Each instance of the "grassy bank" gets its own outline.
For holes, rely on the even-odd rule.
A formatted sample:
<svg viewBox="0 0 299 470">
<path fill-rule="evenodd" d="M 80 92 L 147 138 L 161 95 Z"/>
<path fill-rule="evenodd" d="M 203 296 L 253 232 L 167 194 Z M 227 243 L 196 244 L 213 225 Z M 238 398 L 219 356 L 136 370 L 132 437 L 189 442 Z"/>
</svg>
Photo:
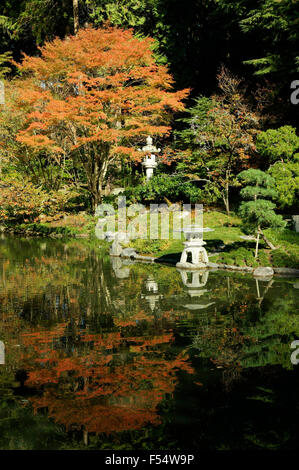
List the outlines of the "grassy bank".
<svg viewBox="0 0 299 470">
<path fill-rule="evenodd" d="M 245 235 L 241 227 L 241 220 L 234 214 L 228 216 L 224 213 L 216 211 L 204 213 L 204 226 L 211 228 L 215 231 L 205 233 L 204 238 L 207 244 L 206 248 L 211 262 L 239 266 L 246 266 L 250 267 L 265 266 L 299 268 L 299 234 L 289 229 L 280 232 L 271 230 L 264 231 L 267 237 L 278 249 L 270 250 L 261 239 L 258 259 L 254 258 L 255 240 L 245 240 L 240 237 Z M 68 215 L 51 222 L 23 224 L 12 227 L 6 227 L 5 231 L 31 236 L 40 236 L 58 238 L 66 237 L 73 238 L 95 238 L 95 227 L 98 219 L 85 213 L 74 215 Z M 138 254 L 158 257 L 172 256 L 178 258 L 183 249 L 184 236 L 175 240 L 171 231 L 169 240 L 156 240 L 140 239 L 132 240 L 128 246 L 134 248 Z M 108 243 L 99 241 L 99 245 L 106 245 L 108 250 Z"/>
<path fill-rule="evenodd" d="M 214 229 L 214 232 L 207 232 L 204 236 L 207 251 L 212 262 L 231 265 L 255 267 L 260 266 L 286 267 L 295 268 L 299 268 L 299 234 L 289 229 L 280 232 L 276 232 L 272 230 L 266 230 L 265 233 L 268 239 L 276 246 L 277 250 L 270 250 L 265 244 L 263 240 L 260 243 L 259 255 L 257 259 L 254 258 L 255 240 L 244 240 L 240 237 L 245 235 L 241 228 L 241 220 L 235 215 L 228 216 L 220 212 L 214 211 L 205 213 L 204 218 L 204 226 Z M 158 257 L 177 254 L 177 256 L 182 252 L 183 246 L 183 240 L 173 240 L 170 233 L 170 240 L 135 240 L 131 242 L 129 246 L 135 249 L 138 253 Z"/>
</svg>

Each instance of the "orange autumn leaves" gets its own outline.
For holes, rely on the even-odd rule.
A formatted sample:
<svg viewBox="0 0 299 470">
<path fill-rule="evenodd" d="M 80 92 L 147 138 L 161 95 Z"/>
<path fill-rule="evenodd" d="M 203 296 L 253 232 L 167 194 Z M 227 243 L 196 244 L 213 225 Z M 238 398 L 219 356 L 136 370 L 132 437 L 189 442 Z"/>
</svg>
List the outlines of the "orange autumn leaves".
<svg viewBox="0 0 299 470">
<path fill-rule="evenodd" d="M 134 158 L 141 158 L 132 144 L 132 139 L 149 134 L 162 136 L 170 132 L 169 119 L 170 113 L 185 109 L 181 101 L 188 95 L 188 90 L 172 92 L 173 80 L 166 67 L 155 63 L 152 51 L 152 39 L 135 39 L 131 30 L 126 31 L 110 27 L 103 29 L 83 29 L 76 36 L 47 43 L 40 49 L 41 57 L 25 57 L 19 68 L 26 78 L 19 85 L 20 106 L 24 106 L 27 111 L 25 128 L 19 132 L 17 140 L 27 146 L 37 150 L 41 148 L 58 155 L 68 154 L 80 149 L 84 150 L 86 160 L 92 147 L 98 159 L 106 158 L 110 159 L 117 155 L 122 154 Z"/>
<path fill-rule="evenodd" d="M 131 334 L 131 326 L 129 330 L 123 327 L 118 331 L 101 334 L 95 334 L 76 331 L 75 340 L 66 338 L 66 324 L 61 324 L 51 330 L 41 330 L 23 335 L 23 342 L 26 352 L 23 358 L 28 374 L 26 385 L 40 391 L 41 395 L 32 397 L 31 402 L 35 410 L 47 408 L 49 415 L 58 423 L 62 424 L 69 430 L 81 429 L 83 425 L 87 431 L 99 433 L 139 429 L 149 423 L 156 424 L 160 423 L 157 408 L 162 400 L 173 393 L 177 382 L 177 371 L 182 370 L 188 373 L 194 373 L 187 356 L 183 354 L 175 354 L 170 350 L 174 339 L 172 331 L 160 331 L 142 336 Z M 71 349 L 60 347 L 66 341 L 70 341 Z"/>
</svg>

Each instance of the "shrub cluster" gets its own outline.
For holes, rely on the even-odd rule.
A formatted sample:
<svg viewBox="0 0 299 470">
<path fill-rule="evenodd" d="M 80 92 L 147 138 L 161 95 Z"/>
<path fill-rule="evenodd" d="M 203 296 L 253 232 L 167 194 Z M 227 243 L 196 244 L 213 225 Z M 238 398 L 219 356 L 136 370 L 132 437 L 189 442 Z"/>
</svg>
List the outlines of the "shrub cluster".
<svg viewBox="0 0 299 470">
<path fill-rule="evenodd" d="M 127 189 L 125 193 L 126 197 L 133 203 L 162 203 L 166 201 L 192 203 L 200 203 L 205 199 L 206 203 L 206 196 L 204 199 L 202 190 L 190 181 L 186 180 L 183 176 L 179 175 L 172 176 L 168 175 L 158 175 L 153 177 L 145 183 Z"/>
</svg>

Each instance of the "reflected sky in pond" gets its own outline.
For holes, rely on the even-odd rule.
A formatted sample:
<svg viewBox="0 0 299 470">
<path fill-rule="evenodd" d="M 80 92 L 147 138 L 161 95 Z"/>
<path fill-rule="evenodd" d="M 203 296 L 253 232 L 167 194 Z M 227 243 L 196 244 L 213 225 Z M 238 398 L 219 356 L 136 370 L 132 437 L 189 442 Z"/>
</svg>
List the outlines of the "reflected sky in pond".
<svg viewBox="0 0 299 470">
<path fill-rule="evenodd" d="M 298 367 L 291 364 L 291 342 L 299 337 L 298 297 L 299 280 L 277 277 L 267 281 L 257 281 L 250 275 L 225 272 L 190 272 L 163 265 L 140 264 L 109 257 L 103 250 L 86 242 L 39 239 L 22 239 L 17 237 L 0 239 L 0 340 L 5 344 L 5 364 L 0 366 L 0 449 L 191 449 L 296 448 L 298 443 Z"/>
</svg>

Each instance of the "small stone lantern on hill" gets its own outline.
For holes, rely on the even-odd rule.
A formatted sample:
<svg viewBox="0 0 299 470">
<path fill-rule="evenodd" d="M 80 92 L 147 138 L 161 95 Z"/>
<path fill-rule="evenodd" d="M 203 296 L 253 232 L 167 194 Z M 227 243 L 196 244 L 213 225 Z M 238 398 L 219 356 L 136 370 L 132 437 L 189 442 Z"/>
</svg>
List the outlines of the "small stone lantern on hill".
<svg viewBox="0 0 299 470">
<path fill-rule="evenodd" d="M 141 151 L 148 153 L 147 154 L 144 158 L 142 165 L 145 167 L 146 171 L 146 177 L 147 181 L 153 176 L 153 172 L 157 165 L 156 157 L 155 153 L 159 153 L 161 150 L 160 148 L 156 148 L 153 144 L 153 140 L 151 136 L 146 137 L 146 145 L 140 149 L 137 150 Z"/>
</svg>

